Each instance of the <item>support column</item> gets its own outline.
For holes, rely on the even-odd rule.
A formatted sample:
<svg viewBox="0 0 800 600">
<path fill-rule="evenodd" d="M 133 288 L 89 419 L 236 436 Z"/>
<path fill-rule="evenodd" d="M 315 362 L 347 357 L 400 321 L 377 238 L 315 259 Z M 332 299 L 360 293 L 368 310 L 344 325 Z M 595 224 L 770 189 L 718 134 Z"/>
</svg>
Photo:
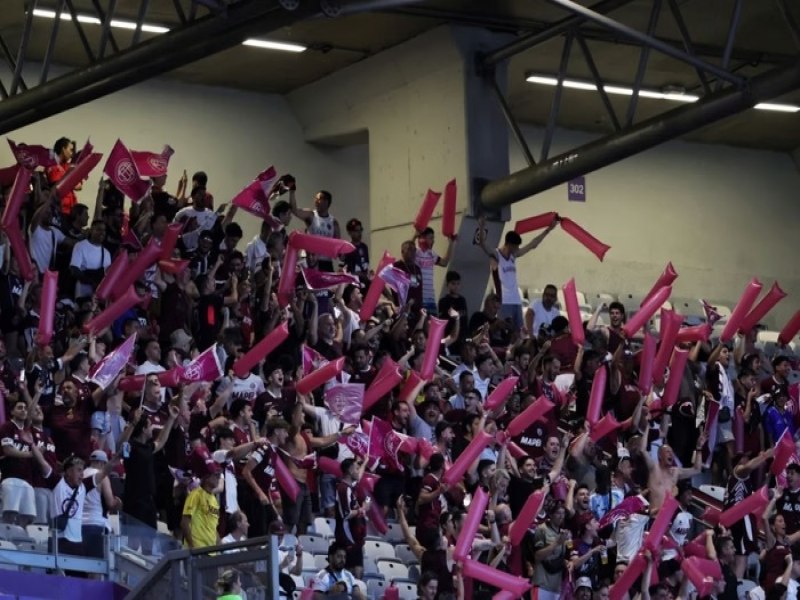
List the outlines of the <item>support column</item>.
<svg viewBox="0 0 800 600">
<path fill-rule="evenodd" d="M 473 209 L 479 206 L 478 197 L 482 183 L 508 174 L 508 129 L 490 85 L 476 73 L 476 56 L 506 42 L 508 38 L 472 28 L 441 27 L 291 93 L 288 98 L 309 142 L 336 144 L 367 132 L 369 141 L 370 202 L 361 215 L 336 214 L 335 189 L 332 211 L 343 222 L 354 215 L 369 225 L 369 246 L 374 265 L 385 248 L 398 258 L 402 242 L 413 238 L 413 221 L 428 187 L 441 191 L 448 179 L 457 178 L 459 234 L 455 256 L 449 267 L 462 273 L 462 288 L 471 312 L 480 308 L 488 279 L 488 260 L 472 242 L 477 225 Z M 488 246 L 497 245 L 503 225 L 497 212 L 488 226 Z M 437 234 L 436 251 L 443 255 L 447 244 L 441 236 L 441 205 L 430 222 Z M 445 269 L 436 269 L 438 289 L 442 289 Z M 501 87 L 505 88 L 505 71 L 498 74 Z M 302 190 L 310 197 L 314 190 Z"/>
</svg>

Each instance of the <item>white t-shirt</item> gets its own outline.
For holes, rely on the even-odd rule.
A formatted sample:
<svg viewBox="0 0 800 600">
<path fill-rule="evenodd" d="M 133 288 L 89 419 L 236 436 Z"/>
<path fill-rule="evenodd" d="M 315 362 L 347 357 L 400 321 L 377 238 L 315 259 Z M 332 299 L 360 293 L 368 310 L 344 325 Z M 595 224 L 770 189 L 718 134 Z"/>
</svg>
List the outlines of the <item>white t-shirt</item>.
<svg viewBox="0 0 800 600">
<path fill-rule="evenodd" d="M 103 509 L 101 491 L 101 487 L 95 487 L 86 493 L 83 510 L 83 524 L 90 525 L 102 526 L 110 531 L 109 523 L 107 517 L 103 515 Z M 92 478 L 99 470 L 90 466 L 84 470 L 84 478 Z"/>
<path fill-rule="evenodd" d="M 505 259 L 499 249 L 495 251 L 495 258 L 498 264 L 495 274 L 495 284 L 503 305 L 521 305 L 521 299 L 518 286 L 515 259 L 516 258 L 512 255 Z"/>
<path fill-rule="evenodd" d="M 534 315 L 533 322 L 533 329 L 532 334 L 537 335 L 542 324 L 546 327 L 550 325 L 555 317 L 559 316 L 560 312 L 554 304 L 548 311 L 543 305 L 541 299 L 533 303 L 531 310 L 532 310 Z"/>
<path fill-rule="evenodd" d="M 76 268 L 81 271 L 87 270 L 95 270 L 101 268 L 105 270 L 111 265 L 111 253 L 101 245 L 99 246 L 93 244 L 88 240 L 83 240 L 74 245 L 70 263 L 70 266 Z M 94 290 L 92 286 L 78 282 L 76 282 L 75 293 L 76 298 L 91 296 Z"/>
<path fill-rule="evenodd" d="M 346 586 L 346 592 L 350 595 L 355 585 L 355 578 L 348 570 L 344 569 L 336 573 L 332 572 L 327 569 L 323 569 L 317 573 L 314 579 L 313 590 L 326 593 L 335 585 L 339 582 L 344 582 Z"/>
<path fill-rule="evenodd" d="M 181 238 L 187 251 L 193 251 L 197 249 L 200 233 L 213 228 L 217 220 L 218 215 L 214 211 L 208 210 L 199 211 L 193 206 L 182 208 L 176 215 L 174 221 L 187 223 Z"/>
<path fill-rule="evenodd" d="M 645 528 L 649 520 L 649 516 L 635 513 L 629 517 L 618 521 L 616 527 L 615 536 L 617 547 L 617 561 L 622 561 L 629 563 L 633 560 L 643 543 Z"/>
<path fill-rule="evenodd" d="M 240 399 L 243 399 L 252 405 L 258 395 L 264 392 L 265 388 L 263 380 L 257 375 L 250 373 L 247 377 L 243 379 L 236 377 L 233 378 L 232 383 L 233 387 L 230 402 Z"/>
<path fill-rule="evenodd" d="M 422 274 L 422 295 L 424 304 L 436 304 L 436 295 L 434 283 L 434 267 L 437 263 L 439 259 L 439 255 L 432 249 L 423 250 L 417 247 L 415 258 L 415 264 L 419 267 Z"/>
<path fill-rule="evenodd" d="M 341 431 L 343 427 L 342 422 L 325 407 L 317 407 L 313 407 L 319 426 L 321 436 L 325 437 Z M 355 457 L 352 451 L 344 444 L 338 442 L 338 454 L 337 459 L 340 463 L 343 459 Z M 357 431 L 361 430 L 359 425 Z"/>
<path fill-rule="evenodd" d="M 261 265 L 264 258 L 268 255 L 266 244 L 257 234 L 247 246 L 245 253 L 245 265 L 252 274 L 261 269 Z"/>
<path fill-rule="evenodd" d="M 489 386 L 491 382 L 491 377 L 487 377 L 486 379 L 482 379 L 476 371 L 473 375 L 474 379 L 474 389 L 480 392 L 482 402 L 486 401 L 488 394 Z"/>
<path fill-rule="evenodd" d="M 95 474 L 84 478 L 73 501 L 69 502 L 75 490 L 67 484 L 63 476 L 53 490 L 53 504 L 51 508 L 51 514 L 58 516 L 64 513 L 69 508 L 67 524 L 64 531 L 58 533 L 58 538 L 64 538 L 71 542 L 82 543 L 82 526 L 85 500 L 88 488 L 89 492 L 96 487 Z"/>
<path fill-rule="evenodd" d="M 65 239 L 65 235 L 57 228 L 51 227 L 49 231 L 37 226 L 31 233 L 29 245 L 31 257 L 36 264 L 41 273 L 47 270 L 55 256 L 57 246 Z"/>
</svg>

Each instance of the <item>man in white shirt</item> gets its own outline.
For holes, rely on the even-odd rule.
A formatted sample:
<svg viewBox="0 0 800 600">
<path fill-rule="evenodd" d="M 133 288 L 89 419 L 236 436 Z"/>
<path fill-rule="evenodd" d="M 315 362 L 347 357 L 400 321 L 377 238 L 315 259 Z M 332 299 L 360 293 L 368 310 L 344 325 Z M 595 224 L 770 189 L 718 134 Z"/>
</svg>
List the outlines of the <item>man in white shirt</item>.
<svg viewBox="0 0 800 600">
<path fill-rule="evenodd" d="M 346 557 L 346 547 L 334 541 L 328 550 L 328 558 L 329 566 L 318 573 L 314 579 L 314 600 L 324 600 L 326 595 L 349 594 L 355 600 L 365 600 L 360 588 L 355 584 L 356 580 L 352 573 L 344 568 Z"/>
<path fill-rule="evenodd" d="M 145 346 L 145 356 L 146 360 L 141 364 L 137 366 L 135 373 L 147 375 L 151 373 L 159 373 L 167 371 L 160 363 L 161 357 L 161 350 L 159 342 L 155 339 L 150 339 Z M 166 398 L 166 387 L 161 387 L 161 395 L 162 405 Z"/>
<path fill-rule="evenodd" d="M 105 270 L 111 265 L 111 253 L 103 245 L 106 235 L 106 226 L 103 220 L 94 220 L 91 226 L 88 238 L 77 243 L 73 248 L 70 264 L 70 270 L 73 277 L 76 281 L 75 292 L 75 298 L 91 297 L 105 274 Z"/>
<path fill-rule="evenodd" d="M 254 273 L 261 269 L 263 259 L 268 255 L 267 245 L 267 241 L 272 230 L 270 221 L 263 221 L 260 229 L 260 233 L 256 236 L 247 244 L 245 252 L 245 264 L 250 273 Z"/>
<path fill-rule="evenodd" d="M 174 221 L 180 223 L 185 223 L 184 231 L 181 238 L 185 248 L 189 252 L 194 252 L 197 248 L 200 234 L 204 231 L 210 231 L 216 223 L 218 216 L 214 211 L 208 208 L 209 197 L 204 187 L 193 189 L 192 196 L 193 205 L 181 209 L 176 215 Z"/>
<path fill-rule="evenodd" d="M 434 284 L 434 266 L 447 267 L 453 252 L 454 238 L 449 239 L 445 256 L 441 257 L 433 250 L 434 238 L 434 230 L 429 227 L 417 233 L 417 238 L 418 247 L 415 256 L 415 262 L 422 274 L 422 285 L 423 307 L 431 314 L 436 314 L 438 309 L 437 304 L 437 296 Z"/>
<path fill-rule="evenodd" d="M 534 337 L 538 335 L 541 327 L 549 327 L 552 321 L 556 317 L 561 313 L 556 305 L 557 295 L 557 288 L 552 284 L 548 284 L 543 291 L 541 300 L 536 300 L 526 313 L 526 325 L 529 329 L 530 334 Z"/>
</svg>

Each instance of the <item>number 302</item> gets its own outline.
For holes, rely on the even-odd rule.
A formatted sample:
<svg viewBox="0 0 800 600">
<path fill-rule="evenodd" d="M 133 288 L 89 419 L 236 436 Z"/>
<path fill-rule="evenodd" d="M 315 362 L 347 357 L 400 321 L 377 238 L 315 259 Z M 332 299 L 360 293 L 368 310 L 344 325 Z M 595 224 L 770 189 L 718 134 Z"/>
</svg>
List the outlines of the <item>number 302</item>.
<svg viewBox="0 0 800 600">
<path fill-rule="evenodd" d="M 582 184 L 576 184 L 570 183 L 569 186 L 569 193 L 583 195 L 584 193 L 584 185 Z"/>
</svg>

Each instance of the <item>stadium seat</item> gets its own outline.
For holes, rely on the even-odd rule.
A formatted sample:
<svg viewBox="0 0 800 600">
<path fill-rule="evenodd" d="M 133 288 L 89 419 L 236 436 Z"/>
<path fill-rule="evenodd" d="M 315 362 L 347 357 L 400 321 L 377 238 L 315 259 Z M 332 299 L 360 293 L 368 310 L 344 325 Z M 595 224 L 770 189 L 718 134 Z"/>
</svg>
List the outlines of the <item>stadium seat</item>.
<svg viewBox="0 0 800 600">
<path fill-rule="evenodd" d="M 408 564 L 413 561 L 416 561 L 417 559 L 415 555 L 411 549 L 407 544 L 399 544 L 395 546 L 395 553 L 396 557 L 402 561 L 403 563 Z"/>
<path fill-rule="evenodd" d="M 376 560 L 385 559 L 390 559 L 394 560 L 396 557 L 394 547 L 387 542 L 370 541 L 366 541 L 364 547 L 364 555 L 369 556 Z"/>
<path fill-rule="evenodd" d="M 331 539 L 334 535 L 335 529 L 335 519 L 320 517 L 316 517 L 314 521 L 314 528 L 317 535 Z"/>
<path fill-rule="evenodd" d="M 314 554 L 304 549 L 302 553 L 302 557 L 304 569 L 309 569 L 315 566 L 315 561 Z"/>
<path fill-rule="evenodd" d="M 393 544 L 401 543 L 405 541 L 402 530 L 402 527 L 398 524 L 388 523 L 388 530 L 386 535 L 385 540 Z"/>
<path fill-rule="evenodd" d="M 313 554 L 327 554 L 330 544 L 326 538 L 320 536 L 304 535 L 299 535 L 298 540 L 305 552 L 309 552 Z"/>
<path fill-rule="evenodd" d="M 37 543 L 48 543 L 50 536 L 50 530 L 48 526 L 44 525 L 37 525 L 33 524 L 27 526 L 26 531 L 29 536 Z"/>
<path fill-rule="evenodd" d="M 315 569 L 303 569 L 302 575 L 304 582 L 305 587 L 312 585 L 312 581 L 316 578 L 316 576 L 319 571 Z"/>
<path fill-rule="evenodd" d="M 386 582 L 378 579 L 370 579 L 366 581 L 367 587 L 368 596 L 374 599 L 378 599 L 382 598 L 385 592 L 387 586 Z"/>
<path fill-rule="evenodd" d="M 399 562 L 384 560 L 378 560 L 377 565 L 378 571 L 385 576 L 387 581 L 391 582 L 395 579 L 408 579 L 409 571 L 407 566 Z"/>
<path fill-rule="evenodd" d="M 365 556 L 363 560 L 363 567 L 365 576 L 370 575 L 379 575 L 376 563 L 374 559 L 370 557 Z"/>
<path fill-rule="evenodd" d="M 286 533 L 283 537 L 280 546 L 285 549 L 293 549 L 296 545 L 298 541 L 297 537 L 293 534 Z"/>
<path fill-rule="evenodd" d="M 314 565 L 317 569 L 321 570 L 327 568 L 328 564 L 328 559 L 327 555 L 318 554 L 314 554 L 313 559 L 314 557 Z"/>
<path fill-rule="evenodd" d="M 355 586 L 359 588 L 359 589 L 366 598 L 367 592 L 367 586 L 365 582 L 361 580 L 357 579 L 355 579 Z"/>
<path fill-rule="evenodd" d="M 408 583 L 404 582 L 400 583 L 395 582 L 394 584 L 397 588 L 399 593 L 398 594 L 400 600 L 416 600 L 418 597 L 417 590 L 417 586 L 412 583 Z"/>
<path fill-rule="evenodd" d="M 0 523 L 0 539 L 11 541 L 34 541 L 21 526 L 3 523 Z"/>
<path fill-rule="evenodd" d="M 720 502 L 724 501 L 725 492 L 725 488 L 720 486 L 708 485 L 706 484 L 699 487 L 700 491 Z"/>
<path fill-rule="evenodd" d="M 17 550 L 17 545 L 14 543 L 7 540 L 0 540 L 0 549 L 5 550 Z"/>
<path fill-rule="evenodd" d="M 739 600 L 746 600 L 748 592 L 757 586 L 756 582 L 749 580 L 745 579 L 738 581 L 737 589 L 737 593 Z"/>
<path fill-rule="evenodd" d="M 410 581 L 415 584 L 418 582 L 420 575 L 420 567 L 419 563 L 415 562 L 408 564 L 409 578 Z"/>
</svg>

